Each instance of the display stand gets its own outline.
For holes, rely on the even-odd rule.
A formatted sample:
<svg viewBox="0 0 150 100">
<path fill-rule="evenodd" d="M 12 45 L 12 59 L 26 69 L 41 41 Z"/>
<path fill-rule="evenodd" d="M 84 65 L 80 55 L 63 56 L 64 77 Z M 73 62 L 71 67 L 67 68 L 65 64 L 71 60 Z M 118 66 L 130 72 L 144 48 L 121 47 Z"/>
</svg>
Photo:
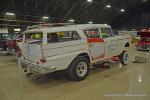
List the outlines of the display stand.
<svg viewBox="0 0 150 100">
<path fill-rule="evenodd" d="M 136 51 L 134 54 L 134 61 L 132 62 L 139 63 L 149 63 L 150 61 L 150 50 L 148 51 Z"/>
</svg>

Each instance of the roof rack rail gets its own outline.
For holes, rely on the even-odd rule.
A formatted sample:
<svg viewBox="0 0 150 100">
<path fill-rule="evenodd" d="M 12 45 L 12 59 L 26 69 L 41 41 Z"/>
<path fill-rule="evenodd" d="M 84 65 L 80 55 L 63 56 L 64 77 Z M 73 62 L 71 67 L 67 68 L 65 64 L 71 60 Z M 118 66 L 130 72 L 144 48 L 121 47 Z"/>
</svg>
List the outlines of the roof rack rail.
<svg viewBox="0 0 150 100">
<path fill-rule="evenodd" d="M 28 25 L 27 30 L 31 29 L 42 28 L 54 27 L 65 26 L 70 25 L 74 25 L 74 23 L 44 23 L 46 24 L 41 24 L 29 26 Z"/>
</svg>

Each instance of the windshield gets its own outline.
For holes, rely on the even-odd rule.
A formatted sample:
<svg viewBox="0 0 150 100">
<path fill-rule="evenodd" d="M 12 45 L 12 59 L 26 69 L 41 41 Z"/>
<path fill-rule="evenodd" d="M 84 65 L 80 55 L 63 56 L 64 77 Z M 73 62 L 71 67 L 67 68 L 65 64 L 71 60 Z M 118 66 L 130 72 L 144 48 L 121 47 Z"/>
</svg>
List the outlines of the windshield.
<svg viewBox="0 0 150 100">
<path fill-rule="evenodd" d="M 43 33 L 26 33 L 25 36 L 25 42 L 32 43 L 41 43 L 43 39 Z"/>
<path fill-rule="evenodd" d="M 150 37 L 148 38 L 142 38 L 141 41 L 150 42 Z"/>
<path fill-rule="evenodd" d="M 146 32 L 142 32 L 138 34 L 141 36 L 139 37 L 149 37 L 150 39 L 150 33 Z"/>
<path fill-rule="evenodd" d="M 7 39 L 8 38 L 8 34 L 6 33 L 1 33 L 0 35 L 0 39 Z"/>
<path fill-rule="evenodd" d="M 22 37 L 24 36 L 20 33 L 13 33 L 15 34 L 11 34 L 10 37 L 10 38 L 16 40 L 24 38 Z"/>
</svg>

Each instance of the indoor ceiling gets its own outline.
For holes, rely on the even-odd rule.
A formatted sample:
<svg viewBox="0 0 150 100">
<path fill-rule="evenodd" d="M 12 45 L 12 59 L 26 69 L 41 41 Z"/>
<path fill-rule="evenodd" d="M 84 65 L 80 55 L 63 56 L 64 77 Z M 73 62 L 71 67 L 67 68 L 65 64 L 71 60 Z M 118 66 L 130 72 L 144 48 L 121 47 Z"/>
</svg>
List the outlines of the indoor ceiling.
<svg viewBox="0 0 150 100">
<path fill-rule="evenodd" d="M 34 22 L 40 22 L 43 15 L 44 16 L 48 16 L 49 18 L 49 22 L 65 22 L 70 19 L 74 19 L 76 22 L 77 23 L 87 23 L 90 21 L 94 22 L 95 23 L 105 23 L 112 24 L 116 18 L 122 17 L 121 16 L 125 13 L 127 13 L 131 11 L 135 12 L 137 10 L 133 10 L 134 7 L 138 7 L 137 6 L 142 4 L 143 5 L 147 4 L 150 2 L 147 0 L 93 0 L 93 2 L 89 2 L 86 0 L 2 0 L 0 4 L 1 19 L 6 19 L 6 15 L 5 17 L 6 12 L 10 12 L 15 13 L 16 17 L 15 20 L 26 21 L 30 21 L 28 22 L 15 22 L 18 24 L 22 23 L 28 25 L 27 23 Z M 125 12 L 121 12 L 120 10 L 124 8 Z M 105 6 L 109 5 L 112 7 L 107 7 Z M 2 21 L 1 21 L 0 24 L 4 22 Z M 145 11 L 145 9 L 141 9 L 144 11 Z"/>
</svg>

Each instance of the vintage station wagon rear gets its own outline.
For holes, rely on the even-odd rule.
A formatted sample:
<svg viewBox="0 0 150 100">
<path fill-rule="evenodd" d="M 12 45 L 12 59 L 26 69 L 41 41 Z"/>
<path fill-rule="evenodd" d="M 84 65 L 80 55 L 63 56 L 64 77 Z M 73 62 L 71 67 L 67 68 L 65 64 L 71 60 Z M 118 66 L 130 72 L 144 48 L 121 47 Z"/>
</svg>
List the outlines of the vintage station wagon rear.
<svg viewBox="0 0 150 100">
<path fill-rule="evenodd" d="M 20 47 L 23 53 L 22 60 L 22 64 L 24 69 L 29 73 L 39 73 L 43 74 L 63 70 L 67 71 L 71 79 L 76 80 L 82 80 L 86 78 L 89 72 L 89 68 L 91 64 L 95 64 L 96 63 L 112 57 L 115 56 L 119 56 L 120 60 L 123 64 L 127 64 L 127 61 L 128 55 L 126 51 L 124 51 L 124 47 L 128 44 L 130 43 L 131 39 L 128 35 L 127 37 L 121 36 L 114 36 L 109 25 L 101 24 L 84 24 L 78 25 L 58 24 L 54 25 L 48 24 L 50 25 L 42 25 L 37 28 L 33 28 L 29 29 L 22 34 L 24 34 L 23 39 L 23 43 Z"/>
</svg>

